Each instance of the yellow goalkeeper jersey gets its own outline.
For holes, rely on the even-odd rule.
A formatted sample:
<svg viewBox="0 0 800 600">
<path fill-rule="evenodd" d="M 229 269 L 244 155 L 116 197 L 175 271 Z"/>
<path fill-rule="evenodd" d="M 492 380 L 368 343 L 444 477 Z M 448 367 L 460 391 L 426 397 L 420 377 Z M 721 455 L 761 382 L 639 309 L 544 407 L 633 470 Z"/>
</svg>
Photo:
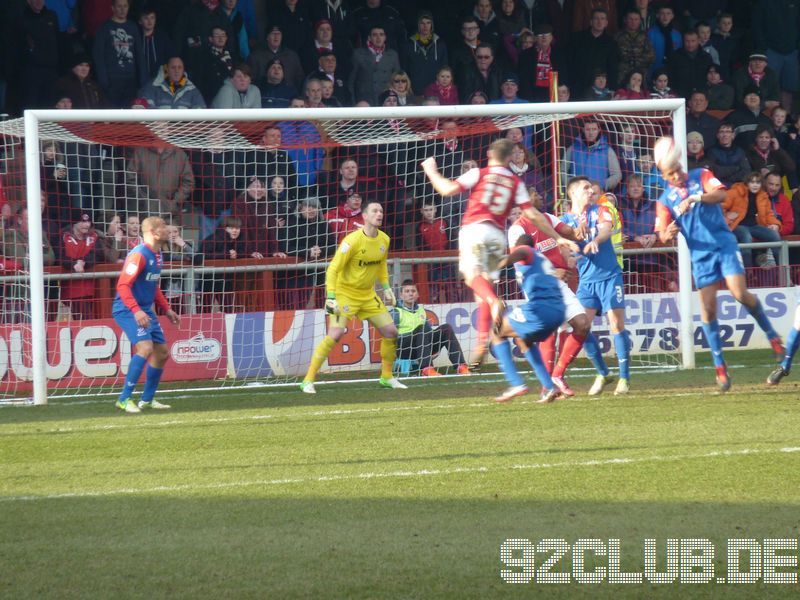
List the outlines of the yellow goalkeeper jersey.
<svg viewBox="0 0 800 600">
<path fill-rule="evenodd" d="M 342 294 L 354 300 L 367 300 L 374 296 L 376 280 L 386 287 L 389 281 L 387 260 L 390 240 L 387 234 L 379 229 L 376 238 L 369 237 L 360 229 L 347 235 L 338 247 L 336 254 L 326 273 L 326 288 L 328 293 Z"/>
</svg>

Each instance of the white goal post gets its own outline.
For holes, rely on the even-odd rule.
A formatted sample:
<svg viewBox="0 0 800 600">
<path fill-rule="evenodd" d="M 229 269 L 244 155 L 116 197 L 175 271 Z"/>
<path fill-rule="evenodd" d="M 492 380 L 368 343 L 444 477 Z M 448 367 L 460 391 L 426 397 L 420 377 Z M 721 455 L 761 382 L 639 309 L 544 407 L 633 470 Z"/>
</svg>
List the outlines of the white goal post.
<svg viewBox="0 0 800 600">
<path fill-rule="evenodd" d="M 322 135 L 323 144 L 344 148 L 363 146 L 378 147 L 383 144 L 417 143 L 441 138 L 442 132 L 437 125 L 425 132 L 414 124 L 456 120 L 460 125 L 471 120 L 490 123 L 492 130 L 500 132 L 515 128 L 543 131 L 551 124 L 592 115 L 610 127 L 624 127 L 625 123 L 644 122 L 651 117 L 667 124 L 681 149 L 686 147 L 685 101 L 679 99 L 590 102 L 353 108 L 216 110 L 212 109 L 178 111 L 170 110 L 29 110 L 25 112 L 23 129 L 14 120 L 0 125 L 0 135 L 24 138 L 25 180 L 29 226 L 30 261 L 27 266 L 30 291 L 30 356 L 33 403 L 47 403 L 47 321 L 41 211 L 41 141 L 50 139 L 108 144 L 109 125 L 124 129 L 127 124 L 144 124 L 166 144 L 185 149 L 209 147 L 207 130 L 218 126 L 224 132 L 219 146 L 231 149 L 258 147 L 237 129 L 227 126 L 234 123 L 247 130 L 247 124 L 281 123 L 301 120 L 312 122 Z M 679 305 L 680 315 L 692 315 L 692 282 L 688 250 L 681 236 L 678 251 Z M 563 160 L 562 151 L 572 140 L 558 140 L 559 134 L 548 133 L 542 145 L 553 146 L 557 161 Z M 694 368 L 694 343 L 682 343 L 680 365 L 685 368 Z M 693 340 L 694 328 L 691 317 L 680 320 L 680 338 Z M 557 188 L 565 183 L 557 173 L 562 164 L 547 175 L 549 185 Z M 658 134 L 642 135 L 642 148 L 650 149 Z M 475 132 L 467 127 L 463 130 L 470 135 Z M 417 163 L 425 156 L 413 156 Z M 681 159 L 686 167 L 686 151 Z M 102 128 L 102 135 L 94 136 Z"/>
</svg>

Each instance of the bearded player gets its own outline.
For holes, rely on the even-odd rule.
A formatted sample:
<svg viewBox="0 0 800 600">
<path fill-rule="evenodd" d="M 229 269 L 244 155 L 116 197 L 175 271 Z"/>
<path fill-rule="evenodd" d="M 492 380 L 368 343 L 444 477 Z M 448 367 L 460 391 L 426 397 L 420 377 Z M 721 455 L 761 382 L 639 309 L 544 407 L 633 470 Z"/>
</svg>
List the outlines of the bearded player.
<svg viewBox="0 0 800 600">
<path fill-rule="evenodd" d="M 382 337 L 380 346 L 381 364 L 380 386 L 393 389 L 407 389 L 405 385 L 392 376 L 392 370 L 396 354 L 398 332 L 385 304 L 375 292 L 376 281 L 381 283 L 384 301 L 393 307 L 397 302 L 390 286 L 387 263 L 390 240 L 387 234 L 379 229 L 383 219 L 383 209 L 379 202 L 368 202 L 363 212 L 364 227 L 345 236 L 326 272 L 326 284 L 327 296 L 325 308 L 329 316 L 328 333 L 314 351 L 308 371 L 300 387 L 304 393 L 316 394 L 314 383 L 318 371 L 342 336 L 349 321 L 354 318 L 369 320 L 379 331 Z"/>
<path fill-rule="evenodd" d="M 729 391 L 731 383 L 723 355 L 718 322 L 716 317 L 718 284 L 724 281 L 734 298 L 746 307 L 766 335 L 776 355 L 783 356 L 784 349 L 780 338 L 773 328 L 757 296 L 751 293 L 746 286 L 744 264 L 734 235 L 730 230 L 720 205 L 726 196 L 725 187 L 709 169 L 700 168 L 685 172 L 680 162 L 681 154 L 671 138 L 660 138 L 654 148 L 655 162 L 668 186 L 658 199 L 656 225 L 655 229 L 662 243 L 668 243 L 674 240 L 679 232 L 683 234 L 690 251 L 693 277 L 700 296 L 702 326 L 710 347 L 716 371 L 716 381 L 720 392 Z"/>
<path fill-rule="evenodd" d="M 557 233 L 546 218 L 531 205 L 525 185 L 508 167 L 514 143 L 506 139 L 500 139 L 493 142 L 487 152 L 488 167 L 471 169 L 455 180 L 449 180 L 439 173 L 435 157 L 427 158 L 421 165 L 435 190 L 445 198 L 470 191 L 459 234 L 459 268 L 468 287 L 472 289 L 478 303 L 478 329 L 479 343 L 485 343 L 492 321 L 497 327 L 502 319 L 506 304 L 498 298 L 491 282 L 499 277 L 498 263 L 503 256 L 506 248 L 505 227 L 508 216 L 514 206 L 519 206 L 525 215 L 542 231 L 556 240 L 557 244 L 566 246 L 576 251 L 577 246 Z"/>
</svg>

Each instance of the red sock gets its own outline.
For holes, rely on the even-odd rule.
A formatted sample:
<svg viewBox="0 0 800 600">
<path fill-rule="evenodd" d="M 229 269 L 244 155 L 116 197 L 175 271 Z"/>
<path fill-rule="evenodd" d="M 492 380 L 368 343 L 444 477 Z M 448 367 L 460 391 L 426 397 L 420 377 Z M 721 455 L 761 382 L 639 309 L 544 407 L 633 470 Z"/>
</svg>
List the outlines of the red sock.
<svg viewBox="0 0 800 600">
<path fill-rule="evenodd" d="M 558 333 L 558 344 L 559 352 L 562 352 L 565 347 L 565 343 L 568 338 L 572 332 L 570 331 L 563 330 Z"/>
<path fill-rule="evenodd" d="M 491 312 L 489 304 L 486 302 L 479 300 L 478 304 L 476 326 L 478 334 L 478 339 L 479 343 L 486 343 L 492 324 Z"/>
<path fill-rule="evenodd" d="M 573 332 L 567 339 L 563 346 L 559 356 L 558 362 L 554 369 L 552 375 L 558 377 L 562 377 L 568 366 L 572 362 L 583 346 L 585 340 L 585 336 L 578 336 Z"/>
<path fill-rule="evenodd" d="M 481 276 L 475 276 L 470 283 L 470 287 L 479 298 L 490 304 L 496 301 L 498 298 L 490 282 Z"/>
<path fill-rule="evenodd" d="M 539 350 L 543 361 L 547 369 L 548 373 L 552 375 L 555 361 L 555 351 L 556 333 L 554 333 L 539 343 Z"/>
</svg>

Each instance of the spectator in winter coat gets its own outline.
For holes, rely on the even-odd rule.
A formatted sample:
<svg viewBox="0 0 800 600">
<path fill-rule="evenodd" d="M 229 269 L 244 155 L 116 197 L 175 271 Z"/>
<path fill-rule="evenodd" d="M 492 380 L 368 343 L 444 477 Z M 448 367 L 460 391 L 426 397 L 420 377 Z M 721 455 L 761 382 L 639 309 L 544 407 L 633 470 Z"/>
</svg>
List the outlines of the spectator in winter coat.
<svg viewBox="0 0 800 600">
<path fill-rule="evenodd" d="M 745 88 L 744 93 L 743 106 L 736 109 L 725 118 L 734 127 L 735 141 L 743 150 L 749 149 L 753 144 L 755 140 L 755 130 L 760 125 L 771 126 L 771 121 L 761 111 L 761 104 L 760 91 L 757 86 L 752 85 Z"/>
<path fill-rule="evenodd" d="M 752 171 L 743 182 L 739 182 L 733 185 L 727 192 L 726 197 L 721 206 L 729 226 L 740 244 L 756 241 L 768 242 L 780 240 L 780 223 L 774 215 L 771 203 L 766 191 L 762 190 L 762 175 L 757 171 Z M 753 266 L 753 250 L 742 249 L 742 257 L 746 267 Z"/>
<path fill-rule="evenodd" d="M 105 98 L 97 83 L 90 77 L 91 69 L 89 56 L 81 53 L 73 56 L 70 62 L 70 72 L 59 79 L 55 84 L 55 98 L 67 97 L 71 99 L 73 109 L 92 109 L 105 108 Z"/>
<path fill-rule="evenodd" d="M 286 82 L 284 66 L 281 59 L 274 57 L 267 65 L 264 79 L 258 81 L 257 86 L 261 91 L 262 108 L 284 108 L 289 106 L 293 98 L 297 96 L 298 92 L 293 86 Z"/>
<path fill-rule="evenodd" d="M 734 28 L 733 17 L 730 13 L 722 13 L 719 18 L 717 23 L 717 27 L 712 35 L 711 42 L 714 48 L 718 51 L 719 57 L 720 74 L 725 81 L 730 80 L 733 65 L 739 60 L 742 40 L 742 32 Z"/>
<path fill-rule="evenodd" d="M 769 111 L 779 105 L 780 95 L 778 76 L 775 71 L 768 66 L 767 57 L 764 51 L 755 51 L 750 54 L 747 66 L 742 67 L 734 73 L 732 80 L 737 104 L 743 102 L 745 90 L 754 86 L 759 90 L 761 101 L 761 109 Z"/>
<path fill-rule="evenodd" d="M 563 181 L 567 181 L 570 177 L 581 176 L 587 177 L 591 180 L 599 182 L 603 190 L 611 191 L 620 183 L 622 176 L 620 165 L 616 154 L 601 131 L 598 121 L 592 117 L 587 117 L 584 121 L 582 133 L 566 151 L 564 157 L 564 163 L 565 171 Z"/>
<path fill-rule="evenodd" d="M 652 44 L 655 55 L 655 60 L 653 64 L 654 69 L 664 66 L 667 62 L 670 55 L 676 50 L 682 46 L 682 38 L 680 34 L 674 27 L 674 11 L 672 7 L 668 5 L 661 5 L 657 12 L 656 23 L 648 30 L 647 34 Z"/>
<path fill-rule="evenodd" d="M 283 0 L 271 13 L 270 22 L 279 27 L 284 34 L 283 43 L 298 54 L 312 43 L 312 23 L 307 8 L 304 3 L 297 0 Z"/>
<path fill-rule="evenodd" d="M 211 108 L 261 108 L 262 99 L 260 90 L 252 82 L 250 67 L 245 63 L 241 63 L 233 68 L 231 78 L 226 80 L 221 88 L 214 98 L 211 104 Z"/>
<path fill-rule="evenodd" d="M 711 163 L 711 169 L 717 177 L 728 189 L 735 183 L 742 181 L 752 169 L 742 148 L 734 143 L 734 128 L 729 122 L 723 122 L 718 129 L 716 137 L 717 143 L 708 149 L 707 156 Z"/>
<path fill-rule="evenodd" d="M 136 147 L 126 168 L 127 198 L 138 199 L 138 212 L 142 214 L 164 216 L 165 220 L 171 220 L 173 224 L 180 225 L 185 201 L 190 197 L 194 187 L 194 176 L 186 153 L 179 147 Z"/>
<path fill-rule="evenodd" d="M 798 188 L 798 180 L 795 163 L 788 153 L 779 146 L 778 141 L 771 126 L 765 125 L 759 125 L 755 131 L 755 141 L 753 146 L 745 151 L 749 162 L 754 171 L 758 171 L 765 175 L 769 172 L 775 171 L 787 178 L 790 188 L 794 190 Z"/>
<path fill-rule="evenodd" d="M 608 81 L 615 84 L 618 80 L 619 50 L 617 44 L 607 31 L 609 21 L 607 12 L 602 9 L 594 9 L 592 13 L 591 21 L 588 28 L 572 35 L 569 47 L 570 52 L 569 73 L 572 83 L 570 87 L 574 90 L 584 90 L 592 85 L 593 74 L 598 70 L 604 71 L 608 77 Z"/>
<path fill-rule="evenodd" d="M 448 52 L 444 41 L 434 32 L 433 21 L 433 16 L 430 11 L 424 10 L 419 13 L 417 19 L 417 32 L 405 41 L 401 49 L 401 63 L 411 79 L 411 87 L 418 92 L 424 90 L 428 85 L 433 84 L 440 70 L 448 65 Z"/>
<path fill-rule="evenodd" d="M 169 58 L 175 55 L 174 45 L 171 38 L 161 27 L 157 27 L 157 17 L 155 9 L 151 5 L 145 4 L 139 11 L 138 23 L 140 32 L 140 47 L 142 54 L 142 59 L 148 80 L 154 79 Z"/>
<path fill-rule="evenodd" d="M 234 59 L 227 47 L 228 34 L 222 26 L 213 26 L 207 38 L 208 43 L 201 54 L 202 59 L 193 72 L 193 78 L 207 105 L 211 103 L 225 81 L 231 77 L 234 64 Z"/>
<path fill-rule="evenodd" d="M 624 28 L 616 34 L 615 40 L 619 48 L 620 61 L 618 71 L 620 76 L 633 71 L 640 71 L 647 74 L 655 61 L 655 53 L 652 43 L 643 30 L 641 26 L 642 21 L 640 12 L 633 6 L 626 12 L 624 20 Z"/>
<path fill-rule="evenodd" d="M 373 106 L 378 105 L 378 95 L 389 87 L 391 76 L 401 70 L 398 53 L 386 44 L 386 32 L 382 26 L 373 26 L 370 31 L 368 40 L 365 46 L 354 51 L 352 58 L 353 67 L 349 79 L 349 92 L 354 101 L 367 100 Z"/>
<path fill-rule="evenodd" d="M 695 90 L 691 95 L 689 99 L 686 120 L 687 131 L 694 131 L 698 132 L 702 135 L 704 146 L 709 147 L 714 143 L 716 134 L 721 121 L 707 113 L 708 105 L 707 97 L 704 91 L 700 90 Z"/>
<path fill-rule="evenodd" d="M 1 26 L 5 30 L 4 41 L 10 56 L 8 82 L 10 87 L 17 86 L 22 108 L 43 108 L 51 106 L 52 94 L 52 86 L 58 77 L 59 33 L 58 17 L 54 12 L 45 7 L 43 0 L 28 0 L 12 22 Z M 13 67 L 18 67 L 18 72 Z"/>
<path fill-rule="evenodd" d="M 711 65 L 707 71 L 705 92 L 708 100 L 708 109 L 713 110 L 728 110 L 733 109 L 735 93 L 733 87 L 722 81 L 720 68 L 716 65 Z"/>
<path fill-rule="evenodd" d="M 705 88 L 707 70 L 713 63 L 711 56 L 702 50 L 697 33 L 693 29 L 683 33 L 683 46 L 675 50 L 668 58 L 668 65 L 671 72 L 671 81 L 674 89 L 678 95 L 688 99 L 693 91 Z"/>
<path fill-rule="evenodd" d="M 97 250 L 98 236 L 94 230 L 91 217 L 86 213 L 81 213 L 69 228 L 63 231 L 60 242 L 60 251 L 57 255 L 58 263 L 67 271 L 71 273 L 84 273 L 90 268 L 94 266 L 98 260 Z M 87 278 L 66 280 L 61 283 L 61 300 L 69 307 L 72 317 L 78 319 L 88 319 L 94 317 L 95 280 Z"/>
<path fill-rule="evenodd" d="M 423 94 L 425 98 L 436 98 L 440 105 L 455 105 L 459 104 L 458 90 L 454 82 L 453 73 L 451 67 L 444 67 L 436 74 L 436 80 L 425 88 Z"/>
<path fill-rule="evenodd" d="M 691 131 L 687 136 L 687 162 L 689 171 L 699 168 L 711 168 L 709 160 L 704 151 L 704 142 L 702 134 L 696 131 Z"/>
<path fill-rule="evenodd" d="M 139 95 L 146 99 L 150 108 L 171 108 L 175 109 L 206 108 L 206 104 L 201 93 L 194 84 L 186 75 L 183 62 L 180 57 L 171 57 L 161 73 L 149 84 L 142 89 Z"/>
<path fill-rule="evenodd" d="M 795 225 L 794 215 L 790 199 L 783 192 L 782 176 L 778 173 L 771 170 L 764 179 L 764 187 L 772 206 L 773 214 L 780 223 L 780 229 L 779 233 L 781 237 L 785 237 L 794 233 Z"/>
<path fill-rule="evenodd" d="M 274 59 L 278 59 L 283 68 L 284 74 L 284 82 L 291 86 L 296 90 L 302 89 L 304 73 L 299 56 L 294 50 L 284 45 L 284 34 L 280 26 L 272 23 L 268 29 L 265 47 L 253 50 L 248 59 L 254 77 L 257 82 L 266 76 L 268 68 Z M 262 87 L 262 98 L 265 91 Z"/>
<path fill-rule="evenodd" d="M 520 97 L 533 102 L 547 102 L 550 98 L 550 75 L 555 71 L 559 73 L 559 81 L 566 82 L 570 76 L 567 70 L 568 60 L 563 46 L 553 46 L 553 26 L 544 24 L 537 26 L 535 30 L 535 45 L 521 52 L 518 61 L 518 70 L 520 78 Z"/>
</svg>

